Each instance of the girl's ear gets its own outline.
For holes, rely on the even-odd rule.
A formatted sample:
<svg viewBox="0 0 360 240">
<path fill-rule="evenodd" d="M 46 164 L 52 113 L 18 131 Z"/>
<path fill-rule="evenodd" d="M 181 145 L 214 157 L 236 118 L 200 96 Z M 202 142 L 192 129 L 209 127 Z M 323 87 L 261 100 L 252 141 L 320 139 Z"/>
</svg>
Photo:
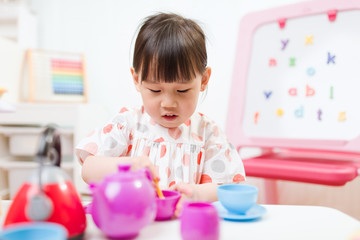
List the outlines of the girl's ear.
<svg viewBox="0 0 360 240">
<path fill-rule="evenodd" d="M 208 66 L 205 70 L 204 74 L 203 74 L 201 82 L 201 86 L 200 91 L 202 91 L 206 90 L 206 88 L 208 84 L 211 74 L 211 68 L 209 67 Z"/>
<path fill-rule="evenodd" d="M 130 69 L 131 73 L 134 83 L 135 87 L 137 91 L 140 91 L 140 86 L 139 77 L 137 73 L 135 72 L 134 68 L 131 67 Z"/>
</svg>

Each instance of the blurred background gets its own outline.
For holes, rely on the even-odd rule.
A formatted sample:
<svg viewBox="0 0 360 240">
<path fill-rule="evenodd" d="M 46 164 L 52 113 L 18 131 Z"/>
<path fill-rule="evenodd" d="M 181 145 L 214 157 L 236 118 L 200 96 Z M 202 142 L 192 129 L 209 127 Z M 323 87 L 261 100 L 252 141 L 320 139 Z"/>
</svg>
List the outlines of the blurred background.
<svg viewBox="0 0 360 240">
<path fill-rule="evenodd" d="M 213 70 L 211 79 L 206 96 L 200 104 L 200 109 L 224 127 L 228 97 L 233 68 L 239 23 L 243 16 L 250 12 L 297 2 L 300 0 L 257 0 L 253 1 L 245 0 L 227 0 L 223 1 L 189 0 L 180 1 L 166 0 L 137 0 L 129 2 L 116 0 L 25 0 L 23 1 L 2 1 L 2 5 L 21 5 L 23 15 L 31 15 L 26 19 L 20 36 L 13 36 L 17 34 L 9 31 L 8 26 L 2 27 L 0 23 L 0 35 L 16 41 L 23 47 L 27 47 L 68 52 L 84 53 L 86 58 L 86 67 L 88 86 L 88 102 L 105 104 L 112 113 L 125 105 L 140 105 L 141 101 L 133 86 L 130 73 L 132 45 L 138 26 L 146 16 L 159 12 L 174 12 L 195 20 L 203 27 L 208 39 L 208 64 Z M 8 95 L 16 93 L 18 91 L 10 89 Z"/>
</svg>

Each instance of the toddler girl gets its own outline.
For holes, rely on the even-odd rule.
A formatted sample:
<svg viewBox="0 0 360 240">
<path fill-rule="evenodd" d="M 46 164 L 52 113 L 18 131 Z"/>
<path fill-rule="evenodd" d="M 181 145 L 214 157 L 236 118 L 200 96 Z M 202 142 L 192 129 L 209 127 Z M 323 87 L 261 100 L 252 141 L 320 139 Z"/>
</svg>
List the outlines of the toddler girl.
<svg viewBox="0 0 360 240">
<path fill-rule="evenodd" d="M 159 179 L 160 187 L 164 189 L 168 188 L 182 192 L 184 196 L 179 202 L 176 214 L 180 214 L 182 202 L 186 197 L 198 201 L 217 201 L 216 188 L 219 184 L 242 182 L 246 179 L 242 162 L 237 152 L 227 140 L 226 137 L 213 120 L 196 111 L 199 93 L 206 89 L 212 71 L 207 65 L 207 56 L 205 40 L 205 36 L 201 28 L 193 21 L 174 14 L 161 13 L 148 17 L 142 24 L 135 43 L 131 72 L 135 87 L 142 97 L 143 106 L 138 108 L 123 108 L 102 128 L 94 130 L 92 134 L 81 141 L 77 147 L 76 153 L 82 164 L 82 177 L 87 182 L 102 180 L 105 175 L 117 171 L 117 165 L 121 163 L 130 162 L 133 170 L 145 167 L 149 168 L 155 178 Z"/>
</svg>

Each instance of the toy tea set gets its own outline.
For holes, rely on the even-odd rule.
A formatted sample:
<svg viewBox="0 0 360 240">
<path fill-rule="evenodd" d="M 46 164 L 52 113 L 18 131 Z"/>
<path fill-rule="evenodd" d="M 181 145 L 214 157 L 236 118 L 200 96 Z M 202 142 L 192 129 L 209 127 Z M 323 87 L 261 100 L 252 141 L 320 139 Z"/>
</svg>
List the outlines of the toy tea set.
<svg viewBox="0 0 360 240">
<path fill-rule="evenodd" d="M 50 126 L 46 128 L 40 140 L 40 146 L 36 157 L 39 163 L 39 167 L 31 176 L 28 182 L 24 183 L 18 191 L 11 204 L 4 221 L 4 230 L 0 235 L 0 239 L 16 240 L 21 239 L 52 239 L 57 240 L 72 239 L 82 239 L 86 228 L 86 212 L 91 215 L 96 226 L 108 237 L 113 239 L 134 238 L 139 234 L 140 230 L 155 220 L 160 221 L 172 219 L 177 203 L 180 198 L 180 193 L 173 191 L 161 191 L 151 177 L 148 169 L 141 169 L 137 171 L 130 171 L 130 165 L 118 165 L 118 172 L 107 176 L 101 182 L 90 184 L 90 189 L 92 193 L 92 202 L 84 208 L 78 194 L 69 177 L 60 167 L 61 155 L 60 136 L 54 127 Z M 257 218 L 265 213 L 265 209 L 255 203 L 257 198 L 257 188 L 252 186 L 237 184 L 219 186 L 217 190 L 219 201 L 212 204 L 203 202 L 185 202 L 180 220 L 181 226 L 181 235 L 183 240 L 197 239 L 214 240 L 219 239 L 219 216 L 227 220 L 247 220 Z M 155 192 L 153 181 L 157 187 Z"/>
<path fill-rule="evenodd" d="M 98 184 L 91 184 L 90 188 L 92 192 L 93 199 L 91 203 L 87 206 L 86 211 L 91 214 L 95 224 L 107 237 L 114 238 L 135 238 L 141 229 L 155 220 L 169 220 L 173 215 L 177 203 L 180 197 L 180 193 L 173 191 L 163 191 L 164 198 L 157 197 L 153 186 L 151 177 L 148 169 L 141 169 L 137 171 L 130 171 L 130 165 L 118 165 L 118 172 L 114 174 L 106 176 L 102 182 Z"/>
<path fill-rule="evenodd" d="M 55 127 L 48 126 L 41 137 L 38 152 L 36 158 L 39 163 L 39 168 L 31 175 L 30 179 L 21 186 L 14 198 L 10 206 L 4 221 L 4 230 L 0 235 L 0 239 L 51 239 L 65 239 L 64 232 L 67 239 L 82 239 L 86 228 L 86 213 L 91 214 L 95 224 L 109 238 L 131 238 L 136 236 L 142 228 L 155 220 L 167 220 L 172 217 L 177 203 L 180 197 L 180 193 L 173 191 L 157 191 L 163 194 L 163 198 L 157 198 L 148 169 L 130 171 L 130 165 L 120 165 L 117 173 L 108 176 L 100 183 L 90 185 L 93 198 L 93 202 L 84 208 L 77 192 L 68 175 L 60 168 L 61 158 L 61 151 L 60 136 Z"/>
</svg>

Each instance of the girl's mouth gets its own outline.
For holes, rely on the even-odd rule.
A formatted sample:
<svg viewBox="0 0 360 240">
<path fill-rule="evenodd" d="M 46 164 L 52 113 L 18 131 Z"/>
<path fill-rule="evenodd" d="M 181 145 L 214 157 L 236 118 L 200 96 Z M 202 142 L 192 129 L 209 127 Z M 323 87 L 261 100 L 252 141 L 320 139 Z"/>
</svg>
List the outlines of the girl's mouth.
<svg viewBox="0 0 360 240">
<path fill-rule="evenodd" d="M 172 114 L 167 114 L 162 116 L 165 120 L 170 121 L 176 120 L 175 119 L 179 116 Z"/>
</svg>

